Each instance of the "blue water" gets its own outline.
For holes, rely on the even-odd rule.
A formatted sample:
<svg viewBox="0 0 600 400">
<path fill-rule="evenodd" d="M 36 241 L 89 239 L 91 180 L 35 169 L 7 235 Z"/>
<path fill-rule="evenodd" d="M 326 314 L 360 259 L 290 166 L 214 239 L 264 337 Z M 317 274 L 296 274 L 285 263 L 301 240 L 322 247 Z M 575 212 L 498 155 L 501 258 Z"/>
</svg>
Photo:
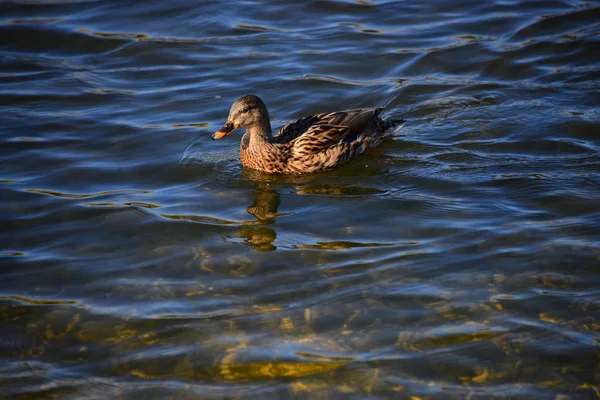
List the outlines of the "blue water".
<svg viewBox="0 0 600 400">
<path fill-rule="evenodd" d="M 596 2 L 564 1 L 413 2 L 399 1 L 144 1 L 1 1 L 0 7 L 0 398 L 167 399 L 591 399 L 600 397 L 600 62 L 600 8 Z M 239 159 L 239 131 L 218 142 L 209 138 L 225 121 L 231 102 L 250 92 L 266 102 L 275 128 L 305 115 L 357 107 L 386 106 L 385 118 L 406 118 L 406 126 L 372 152 L 334 171 L 303 176 L 273 176 L 242 168 Z"/>
</svg>

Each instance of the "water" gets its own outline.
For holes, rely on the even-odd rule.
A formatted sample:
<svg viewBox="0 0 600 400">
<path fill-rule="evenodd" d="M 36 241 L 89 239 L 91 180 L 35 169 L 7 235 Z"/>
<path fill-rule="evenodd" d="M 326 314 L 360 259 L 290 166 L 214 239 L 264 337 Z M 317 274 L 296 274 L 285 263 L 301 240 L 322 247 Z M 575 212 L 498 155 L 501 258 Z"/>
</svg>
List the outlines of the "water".
<svg viewBox="0 0 600 400">
<path fill-rule="evenodd" d="M 261 2 L 191 1 L 39 1 L 0 2 L 0 239 L 0 398 L 119 399 L 314 399 L 591 399 L 600 397 L 600 62 L 600 8 L 596 2 L 564 1 L 411 2 L 357 1 Z M 408 119 L 404 128 L 373 152 L 335 171 L 305 176 L 270 176 L 242 168 L 238 160 L 239 131 L 219 142 L 209 136 L 222 125 L 233 100 L 248 92 L 265 100 L 275 125 L 313 113 L 356 107 L 387 106 L 386 117 Z"/>
</svg>

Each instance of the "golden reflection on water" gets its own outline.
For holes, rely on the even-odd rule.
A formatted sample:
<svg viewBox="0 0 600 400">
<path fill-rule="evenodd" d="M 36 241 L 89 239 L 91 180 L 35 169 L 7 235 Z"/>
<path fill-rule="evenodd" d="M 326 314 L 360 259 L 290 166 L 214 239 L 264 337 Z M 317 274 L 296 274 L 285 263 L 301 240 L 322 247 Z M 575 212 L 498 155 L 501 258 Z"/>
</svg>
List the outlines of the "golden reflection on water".
<svg viewBox="0 0 600 400">
<path fill-rule="evenodd" d="M 0 300 L 4 299 L 7 300 L 14 300 L 23 303 L 35 305 L 48 305 L 69 304 L 75 304 L 78 302 L 71 300 L 60 300 L 38 299 L 34 299 L 22 296 L 11 296 L 1 295 Z M 24 255 L 23 253 L 19 255 Z"/>
<path fill-rule="evenodd" d="M 114 190 L 106 191 L 95 193 L 84 194 L 66 193 L 52 190 L 40 189 L 26 189 L 25 191 L 30 193 L 34 193 L 47 195 L 56 197 L 60 197 L 74 199 L 83 199 L 87 198 L 103 196 L 107 195 L 126 194 L 149 194 L 153 191 L 145 190 Z"/>
<path fill-rule="evenodd" d="M 280 337 L 273 345 L 291 344 L 298 349 L 292 355 L 265 357 L 265 342 L 257 344 L 233 318 L 223 320 L 221 336 L 231 337 L 232 341 L 222 341 L 214 335 L 206 343 L 201 336 L 192 340 L 193 330 L 180 339 L 200 346 L 199 350 L 179 351 L 162 362 L 153 362 L 153 357 L 160 357 L 160 349 L 165 345 L 156 322 L 163 318 L 139 320 L 133 316 L 120 318 L 94 316 L 71 300 L 36 299 L 19 296 L 1 296 L 0 299 L 28 305 L 0 306 L 0 316 L 4 322 L 27 317 L 36 310 L 30 306 L 57 307 L 34 321 L 29 322 L 18 342 L 21 357 L 39 357 L 49 349 L 67 342 L 75 347 L 82 361 L 99 346 L 111 346 L 111 372 L 120 375 L 127 374 L 140 379 L 161 379 L 176 378 L 188 381 L 237 382 L 269 382 L 275 380 L 299 379 L 289 384 L 296 393 L 323 389 L 338 381 L 337 391 L 375 393 L 382 390 L 405 391 L 407 385 L 428 387 L 428 382 L 410 378 L 393 383 L 385 381 L 379 374 L 379 368 L 360 370 L 361 361 L 352 355 L 371 347 L 371 340 L 388 328 L 375 318 L 371 324 L 359 330 L 352 329 L 353 320 L 366 318 L 371 311 L 386 306 L 372 301 L 369 308 L 355 309 L 339 328 L 324 334 L 317 333 L 315 324 L 334 310 L 304 308 L 297 317 L 291 318 L 287 307 L 256 304 L 234 315 L 255 315 L 265 317 L 262 323 Z M 399 363 L 402 356 L 431 354 L 434 358 L 443 356 L 447 351 L 482 344 L 498 349 L 504 356 L 494 363 L 485 362 L 457 371 L 448 370 L 448 366 L 432 364 L 431 368 L 438 374 L 455 378 L 468 388 L 536 375 L 538 367 L 527 362 L 527 347 L 539 340 L 530 332 L 512 332 L 508 329 L 492 328 L 491 321 L 464 324 L 461 311 L 448 308 L 452 296 L 429 303 L 428 307 L 436 309 L 444 320 L 458 322 L 431 329 L 407 326 L 398 332 L 396 340 L 387 350 L 395 348 Z M 558 277 L 541 274 L 531 278 L 544 287 L 568 288 L 568 283 Z M 557 374 L 537 383 L 541 387 L 563 390 L 568 387 L 568 381 Z M 501 302 L 512 299 L 496 296 L 491 302 L 474 305 L 489 312 L 495 309 L 502 313 Z M 563 325 L 568 329 L 581 328 L 547 314 L 540 314 L 540 322 Z M 507 278 L 493 277 L 487 281 L 491 288 L 505 283 Z M 579 373 L 578 364 L 572 362 L 565 371 L 567 375 Z M 583 328 L 590 332 L 598 332 L 600 325 L 592 321 Z M 589 382 L 580 387 L 598 393 L 598 386 Z M 189 320 L 198 317 L 191 314 L 171 317 Z M 204 294 L 204 290 L 189 289 L 188 295 Z M 177 299 L 178 294 L 163 290 L 163 295 Z M 131 357 L 137 351 L 145 351 L 138 357 Z M 153 356 L 152 345 L 159 352 Z M 357 369 L 343 369 L 354 365 Z"/>
</svg>

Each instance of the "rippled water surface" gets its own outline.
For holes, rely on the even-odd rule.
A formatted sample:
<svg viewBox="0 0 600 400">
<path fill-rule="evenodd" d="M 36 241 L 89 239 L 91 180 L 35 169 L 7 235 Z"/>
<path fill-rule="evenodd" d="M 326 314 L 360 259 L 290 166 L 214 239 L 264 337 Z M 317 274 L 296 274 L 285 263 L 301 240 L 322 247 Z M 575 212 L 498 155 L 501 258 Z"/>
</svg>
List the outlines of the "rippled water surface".
<svg viewBox="0 0 600 400">
<path fill-rule="evenodd" d="M 0 1 L 0 398 L 117 399 L 489 399 L 591 399 L 600 397 L 600 4 L 582 1 L 277 1 L 23 1 Z M 219 142 L 209 138 L 223 123 L 233 100 L 248 92 L 264 98 L 275 126 L 311 113 L 385 105 L 387 118 L 406 118 L 406 126 L 372 152 L 335 171 L 304 176 L 270 176 L 240 167 L 238 132 Z"/>
</svg>

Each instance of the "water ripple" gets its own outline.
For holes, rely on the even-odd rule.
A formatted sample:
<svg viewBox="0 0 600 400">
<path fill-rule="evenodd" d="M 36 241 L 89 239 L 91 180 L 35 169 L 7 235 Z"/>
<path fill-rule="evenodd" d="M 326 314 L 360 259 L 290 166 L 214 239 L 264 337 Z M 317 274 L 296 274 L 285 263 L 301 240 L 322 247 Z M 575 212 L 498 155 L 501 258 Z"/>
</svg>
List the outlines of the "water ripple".
<svg viewBox="0 0 600 400">
<path fill-rule="evenodd" d="M 9 397 L 106 398 L 451 398 L 572 399 L 597 397 L 598 328 L 600 192 L 599 89 L 597 53 L 599 7 L 593 3 L 567 1 L 415 2 L 333 0 L 314 2 L 111 2 L 58 0 L 0 2 L 0 103 L 1 225 L 0 320 L 1 392 Z M 254 92 L 266 101 L 274 129 L 304 115 L 356 107 L 386 106 L 385 118 L 405 118 L 408 124 L 371 152 L 337 170 L 300 176 L 269 175 L 240 167 L 238 131 L 220 142 L 209 139 L 225 120 L 233 99 Z"/>
</svg>

